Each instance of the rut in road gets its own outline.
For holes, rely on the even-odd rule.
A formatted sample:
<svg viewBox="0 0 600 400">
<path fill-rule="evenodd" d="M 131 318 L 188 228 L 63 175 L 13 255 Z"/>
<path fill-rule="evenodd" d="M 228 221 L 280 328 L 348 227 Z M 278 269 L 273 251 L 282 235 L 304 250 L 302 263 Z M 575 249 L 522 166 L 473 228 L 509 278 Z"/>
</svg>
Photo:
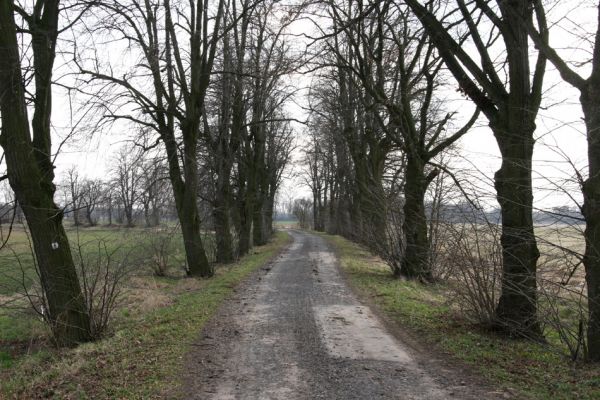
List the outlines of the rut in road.
<svg viewBox="0 0 600 400">
<path fill-rule="evenodd" d="M 236 292 L 204 329 L 200 339 L 188 356 L 184 390 L 187 398 L 200 399 L 449 399 L 492 399 L 495 394 L 482 388 L 469 385 L 459 373 L 431 367 L 429 363 L 422 363 L 423 355 L 418 354 L 389 334 L 368 307 L 361 304 L 345 284 L 339 273 L 335 256 L 323 238 L 306 232 L 290 231 L 294 241 L 283 254 Z"/>
</svg>

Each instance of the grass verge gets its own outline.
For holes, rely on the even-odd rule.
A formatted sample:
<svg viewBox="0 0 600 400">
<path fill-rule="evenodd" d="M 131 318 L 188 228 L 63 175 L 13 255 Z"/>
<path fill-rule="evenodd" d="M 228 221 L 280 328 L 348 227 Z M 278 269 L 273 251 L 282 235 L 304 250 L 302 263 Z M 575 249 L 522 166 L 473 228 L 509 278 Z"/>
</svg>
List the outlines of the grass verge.
<svg viewBox="0 0 600 400">
<path fill-rule="evenodd" d="M 490 383 L 514 394 L 515 398 L 534 399 L 575 399 L 588 400 L 600 398 L 600 369 L 598 365 L 574 364 L 565 357 L 545 346 L 524 341 L 507 339 L 486 331 L 465 321 L 449 304 L 448 292 L 443 285 L 424 286 L 418 283 L 393 279 L 388 266 L 360 246 L 338 236 L 323 235 L 335 247 L 339 257 L 341 266 L 350 283 L 361 296 L 367 297 L 386 315 L 428 346 L 433 346 L 442 352 L 469 365 L 472 369 L 488 379 Z"/>
<path fill-rule="evenodd" d="M 156 290 L 141 291 L 136 301 L 129 299 L 129 306 L 120 309 L 115 323 L 113 335 L 103 340 L 82 345 L 71 350 L 39 350 L 32 354 L 13 360 L 0 353 L 0 397 L 13 398 L 101 399 L 132 399 L 173 398 L 177 396 L 184 356 L 206 321 L 211 317 L 221 303 L 242 280 L 274 257 L 291 239 L 287 233 L 279 231 L 268 245 L 252 249 L 252 253 L 233 265 L 217 268 L 216 276 L 208 280 L 157 278 L 147 277 L 144 285 L 151 286 Z M 158 305 L 140 306 L 141 302 L 148 303 L 149 293 Z"/>
</svg>

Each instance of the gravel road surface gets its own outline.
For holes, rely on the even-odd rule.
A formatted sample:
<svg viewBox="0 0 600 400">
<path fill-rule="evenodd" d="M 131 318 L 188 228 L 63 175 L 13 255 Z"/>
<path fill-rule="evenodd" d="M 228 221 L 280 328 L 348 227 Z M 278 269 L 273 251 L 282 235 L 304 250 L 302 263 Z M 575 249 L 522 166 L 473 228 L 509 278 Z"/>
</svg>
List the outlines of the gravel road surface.
<svg viewBox="0 0 600 400">
<path fill-rule="evenodd" d="M 207 325 L 187 358 L 184 391 L 187 399 L 285 399 L 488 399 L 502 397 L 478 384 L 455 368 L 438 365 L 425 354 L 402 343 L 390 334 L 368 306 L 362 304 L 346 285 L 338 270 L 335 254 L 323 238 L 306 232 L 290 231 L 294 241 L 281 255 L 240 287 Z"/>
</svg>

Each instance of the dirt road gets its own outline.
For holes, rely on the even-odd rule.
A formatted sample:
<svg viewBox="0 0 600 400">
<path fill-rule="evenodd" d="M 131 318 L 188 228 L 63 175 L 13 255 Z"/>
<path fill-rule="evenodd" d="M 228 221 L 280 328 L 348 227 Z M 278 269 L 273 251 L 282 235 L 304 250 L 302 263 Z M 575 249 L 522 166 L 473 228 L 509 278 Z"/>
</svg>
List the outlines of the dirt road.
<svg viewBox="0 0 600 400">
<path fill-rule="evenodd" d="M 304 232 L 290 231 L 295 241 L 277 259 L 237 291 L 205 328 L 193 351 L 188 357 L 185 390 L 187 398 L 200 399 L 446 399 L 493 399 L 494 394 L 476 386 L 459 372 L 432 365 L 427 355 L 421 354 L 402 344 L 391 335 L 368 307 L 360 303 L 343 281 L 337 268 L 335 255 L 322 237 Z"/>
</svg>

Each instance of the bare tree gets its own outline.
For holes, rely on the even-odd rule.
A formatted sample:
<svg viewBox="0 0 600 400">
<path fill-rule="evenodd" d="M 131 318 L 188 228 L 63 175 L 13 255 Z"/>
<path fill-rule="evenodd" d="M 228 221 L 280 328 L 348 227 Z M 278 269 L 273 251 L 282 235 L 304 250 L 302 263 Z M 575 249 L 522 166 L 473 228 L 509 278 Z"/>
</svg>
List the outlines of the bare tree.
<svg viewBox="0 0 600 400">
<path fill-rule="evenodd" d="M 110 226 L 113 224 L 113 216 L 116 193 L 114 186 L 114 182 L 110 181 L 104 183 L 103 188 L 103 192 L 101 201 L 102 201 L 103 210 L 106 216 L 107 220 L 107 225 Z"/>
<path fill-rule="evenodd" d="M 502 215 L 502 232 L 503 266 L 502 291 L 496 311 L 496 325 L 500 329 L 516 334 L 539 339 L 542 335 L 537 318 L 537 292 L 536 271 L 539 252 L 533 230 L 532 207 L 533 198 L 531 169 L 534 143 L 535 121 L 541 102 L 546 60 L 544 53 L 539 53 L 533 71 L 530 64 L 531 55 L 527 27 L 514 21 L 544 18 L 539 12 L 532 9 L 528 0 L 497 1 L 493 2 L 477 0 L 468 4 L 463 0 L 456 0 L 453 6 L 433 8 L 416 0 L 405 0 L 407 4 L 420 20 L 450 72 L 454 75 L 460 90 L 470 98 L 487 118 L 501 152 L 502 164 L 495 176 L 495 185 Z M 476 50 L 479 61 L 469 54 L 457 39 L 453 37 L 450 30 L 458 22 L 446 19 L 447 15 L 437 16 L 445 10 L 461 17 L 459 22 L 467 29 L 470 35 L 470 42 Z M 492 45 L 503 47 L 500 53 L 492 49 Z M 488 29 L 480 29 L 484 20 Z"/>
<path fill-rule="evenodd" d="M 8 180 L 25 215 L 32 239 L 41 281 L 55 338 L 60 345 L 71 345 L 91 339 L 90 323 L 67 236 L 62 223 L 63 213 L 54 202 L 54 167 L 52 163 L 51 142 L 52 77 L 59 27 L 60 2 L 56 0 L 38 0 L 30 3 L 32 8 L 26 9 L 9 0 L 0 2 L 0 94 L 0 109 L 2 125 L 0 143 L 5 153 Z M 30 125 L 26 101 L 25 86 L 27 82 L 24 78 L 21 61 L 28 47 L 20 48 L 20 43 L 30 43 L 33 56 L 33 117 Z M 15 14 L 23 26 L 15 24 Z M 22 39 L 23 35 L 29 35 L 31 39 Z"/>
<path fill-rule="evenodd" d="M 307 199 L 296 199 L 293 204 L 292 212 L 298 220 L 299 225 L 301 229 L 309 229 L 311 226 L 311 216 L 313 204 Z"/>
<path fill-rule="evenodd" d="M 82 183 L 81 194 L 81 201 L 83 208 L 85 211 L 86 218 L 89 225 L 93 226 L 97 225 L 97 218 L 94 217 L 94 212 L 97 207 L 100 203 L 102 199 L 103 191 L 103 184 L 100 180 L 96 179 L 87 179 Z"/>
<path fill-rule="evenodd" d="M 212 217 L 216 236 L 216 258 L 219 263 L 233 262 L 235 253 L 232 234 L 232 217 L 236 214 L 232 209 L 234 198 L 233 179 L 234 165 L 241 147 L 241 143 L 246 132 L 247 90 L 248 78 L 245 73 L 247 67 L 248 33 L 254 10 L 249 0 L 243 0 L 240 10 L 237 2 L 232 2 L 230 14 L 226 16 L 228 24 L 232 24 L 232 29 L 223 36 L 222 49 L 218 67 L 223 71 L 214 85 L 214 93 L 207 102 L 207 115 L 214 106 L 215 123 L 205 127 L 203 139 L 208 150 L 208 163 L 211 169 L 213 193 L 211 201 L 213 209 Z M 237 250 L 238 254 L 246 254 L 250 243 L 243 239 Z M 237 215 L 244 215 L 241 210 Z"/>
<path fill-rule="evenodd" d="M 240 214 L 238 218 L 240 249 L 242 255 L 248 248 L 252 231 L 252 244 L 257 245 L 265 244 L 270 234 L 266 215 L 269 211 L 269 183 L 268 148 L 269 123 L 287 119 L 281 112 L 281 107 L 293 94 L 282 82 L 284 76 L 293 71 L 296 65 L 295 59 L 290 56 L 288 42 L 284 40 L 286 30 L 295 18 L 295 13 L 291 13 L 287 18 L 282 18 L 279 24 L 271 23 L 271 16 L 278 2 L 268 1 L 257 6 L 250 26 L 250 30 L 247 73 L 249 74 L 248 90 L 251 97 L 248 106 L 248 117 L 242 128 L 247 132 L 243 137 L 237 165 L 237 201 Z"/>
<path fill-rule="evenodd" d="M 372 10 L 362 18 L 357 17 L 365 13 L 362 1 L 344 3 L 343 7 L 331 2 L 332 15 L 347 46 L 345 51 L 336 46 L 332 48 L 342 69 L 349 73 L 366 92 L 362 97 L 366 107 L 375 102 L 385 109 L 386 115 L 372 106 L 368 112 L 373 115 L 371 124 L 376 123 L 384 133 L 381 148 L 391 150 L 390 140 L 402 151 L 406 159 L 404 174 L 403 230 L 405 238 L 400 273 L 407 277 L 429 281 L 433 278 L 430 261 L 430 250 L 424 201 L 428 186 L 444 167 L 434 161 L 466 133 L 480 115 L 478 109 L 461 129 L 452 129 L 450 123 L 454 113 L 443 113 L 443 107 L 435 97 L 441 85 L 438 77 L 442 64 L 433 44 L 406 7 L 387 1 L 369 4 Z M 371 144 L 367 160 L 374 159 L 372 169 L 381 171 L 377 174 L 382 176 L 386 151 L 377 151 Z M 382 235 L 373 234 L 376 243 L 383 243 Z M 385 198 L 380 188 L 378 197 Z M 385 229 L 385 224 L 381 223 L 378 229 Z M 369 127 L 366 132 L 373 131 L 375 127 Z M 355 163 L 359 163 L 360 158 L 355 156 Z M 369 123 L 369 118 L 365 118 L 364 123 Z M 357 23 L 350 24 L 355 18 Z M 382 208 L 384 217 L 386 208 Z"/>
<path fill-rule="evenodd" d="M 73 166 L 66 171 L 66 180 L 63 184 L 65 187 L 66 193 L 65 200 L 68 208 L 71 208 L 71 212 L 73 216 L 73 223 L 75 227 L 81 225 L 80 214 L 82 203 L 82 191 L 80 177 L 76 166 Z"/>
<path fill-rule="evenodd" d="M 590 51 L 592 55 L 590 74 L 585 79 L 575 68 L 570 66 L 567 59 L 559 54 L 554 47 L 550 46 L 545 10 L 541 0 L 533 0 L 531 5 L 539 17 L 536 24 L 530 19 L 521 19 L 522 25 L 526 27 L 535 44 L 558 70 L 563 80 L 570 84 L 580 92 L 580 100 L 586 128 L 588 147 L 588 178 L 579 177 L 584 198 L 584 203 L 581 209 L 586 221 L 586 229 L 584 234 L 586 245 L 583 263 L 585 267 L 588 296 L 589 322 L 587 337 L 588 345 L 588 356 L 591 360 L 600 361 L 600 23 L 597 27 Z M 597 7 L 598 21 L 600 21 L 600 2 Z"/>
<path fill-rule="evenodd" d="M 160 217 L 161 209 L 166 201 L 170 189 L 168 186 L 168 174 L 167 167 L 161 157 L 151 157 L 143 161 L 143 166 L 141 174 L 141 185 L 140 202 L 143 208 L 145 223 L 147 227 L 154 227 L 160 225 Z"/>
<path fill-rule="evenodd" d="M 289 121 L 285 121 L 283 114 L 281 120 L 275 119 L 268 123 L 267 132 L 266 155 L 266 192 L 264 200 L 264 216 L 265 220 L 264 224 L 267 236 L 269 236 L 274 232 L 273 225 L 273 215 L 275 211 L 275 199 L 285 172 L 290 162 L 293 150 L 295 149 L 293 141 L 294 140 L 293 131 Z"/>
<path fill-rule="evenodd" d="M 117 193 L 118 200 L 122 206 L 128 228 L 135 226 L 134 215 L 135 206 L 138 204 L 142 191 L 143 168 L 142 161 L 142 153 L 138 152 L 133 152 L 125 146 L 117 155 L 114 162 L 113 180 Z"/>
<path fill-rule="evenodd" d="M 223 27 L 223 19 L 230 3 L 220 0 L 202 0 L 191 3 L 166 0 L 136 1 L 125 2 L 117 1 L 105 1 L 97 2 L 104 15 L 98 15 L 100 27 L 115 40 L 127 42 L 140 58 L 140 62 L 133 66 L 130 72 L 117 76 L 109 68 L 103 69 L 92 60 L 88 68 L 81 57 L 77 57 L 81 72 L 97 82 L 102 82 L 100 90 L 95 93 L 108 119 L 126 119 L 155 139 L 145 142 L 162 144 L 166 152 L 175 202 L 183 234 L 187 260 L 190 275 L 212 276 L 214 272 L 208 261 L 201 236 L 197 197 L 198 191 L 198 144 L 201 131 L 205 96 L 209 85 L 218 43 L 223 32 L 231 27 Z M 140 113 L 124 114 L 119 111 L 122 101 L 135 107 Z M 151 86 L 146 85 L 149 75 L 151 79 Z"/>
</svg>

